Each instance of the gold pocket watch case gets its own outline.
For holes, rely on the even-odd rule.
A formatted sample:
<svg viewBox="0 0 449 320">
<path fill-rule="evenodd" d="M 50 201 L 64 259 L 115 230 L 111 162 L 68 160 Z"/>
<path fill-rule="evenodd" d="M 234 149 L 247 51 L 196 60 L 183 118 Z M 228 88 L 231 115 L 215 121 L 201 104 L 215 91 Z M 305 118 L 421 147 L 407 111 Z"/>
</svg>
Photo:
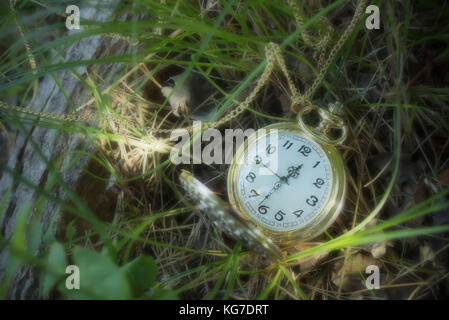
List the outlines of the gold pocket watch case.
<svg viewBox="0 0 449 320">
<path fill-rule="evenodd" d="M 286 122 L 270 125 L 258 130 L 247 139 L 238 149 L 229 168 L 227 183 L 228 195 L 231 207 L 185 170 L 180 175 L 181 183 L 189 195 L 197 204 L 200 210 L 211 217 L 215 224 L 234 239 L 242 240 L 243 244 L 265 255 L 279 259 L 282 255 L 278 245 L 289 245 L 298 241 L 312 239 L 324 232 L 337 217 L 343 207 L 346 190 L 346 176 L 345 169 L 341 156 L 334 145 L 343 142 L 346 135 L 344 124 L 339 116 L 333 112 L 335 105 L 330 106 L 330 111 L 312 106 L 303 108 L 298 117 L 298 123 Z M 312 126 L 304 121 L 313 112 L 317 113 L 319 120 L 317 124 Z M 340 130 L 340 134 L 332 139 L 328 133 L 334 129 Z"/>
<path fill-rule="evenodd" d="M 294 123 L 278 123 L 261 129 L 251 136 L 237 151 L 229 170 L 227 183 L 229 199 L 232 206 L 244 219 L 252 220 L 260 229 L 275 242 L 284 244 L 313 238 L 324 232 L 340 213 L 343 206 L 346 187 L 346 177 L 343 162 L 337 150 L 333 145 L 320 142 Z"/>
</svg>

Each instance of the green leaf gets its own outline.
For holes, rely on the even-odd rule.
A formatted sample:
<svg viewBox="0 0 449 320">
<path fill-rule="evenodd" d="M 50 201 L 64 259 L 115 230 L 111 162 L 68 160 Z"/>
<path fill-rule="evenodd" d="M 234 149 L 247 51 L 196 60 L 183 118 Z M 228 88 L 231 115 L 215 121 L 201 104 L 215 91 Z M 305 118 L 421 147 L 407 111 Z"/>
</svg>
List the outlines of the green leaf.
<svg viewBox="0 0 449 320">
<path fill-rule="evenodd" d="M 72 242 L 76 233 L 76 229 L 74 225 L 75 220 L 73 220 L 67 225 L 66 234 L 66 238 L 68 242 Z"/>
<path fill-rule="evenodd" d="M 80 277 L 80 289 L 74 289 L 70 290 L 65 287 L 65 283 L 59 287 L 61 292 L 73 299 L 105 299 L 109 300 L 116 299 L 129 299 L 132 297 L 126 272 L 115 264 L 108 255 L 99 253 L 90 249 L 79 247 L 74 247 L 73 254 L 74 264 L 79 267 Z"/>
<path fill-rule="evenodd" d="M 27 235 L 28 245 L 29 243 L 28 251 L 32 254 L 36 253 L 41 243 L 42 233 L 42 226 L 41 222 L 37 219 L 32 219 L 31 224 L 30 222 L 29 229 Z"/>
<path fill-rule="evenodd" d="M 155 282 L 155 278 L 158 272 L 157 266 L 152 257 L 144 256 L 140 256 L 124 266 L 123 265 L 123 270 L 126 272 L 129 282 L 133 288 L 140 291 L 144 291 L 154 286 Z"/>
<path fill-rule="evenodd" d="M 63 246 L 59 242 L 54 242 L 50 249 L 47 259 L 47 267 L 44 273 L 41 281 L 40 294 L 44 299 L 49 296 L 50 291 L 56 284 L 59 281 L 63 278 L 65 274 L 65 270 L 68 264 L 66 254 Z"/>
<path fill-rule="evenodd" d="M 11 239 L 12 253 L 14 255 L 19 255 L 26 250 L 27 246 L 26 236 L 27 228 L 27 220 L 30 213 L 32 209 L 32 204 L 27 202 L 20 208 L 17 214 L 16 223 L 15 229 Z"/>
<path fill-rule="evenodd" d="M 56 239 L 54 233 L 54 226 L 56 222 L 56 220 L 59 214 L 59 212 L 55 212 L 51 219 L 50 224 L 44 234 L 43 239 L 42 238 L 44 244 L 50 245 L 56 241 Z"/>
</svg>

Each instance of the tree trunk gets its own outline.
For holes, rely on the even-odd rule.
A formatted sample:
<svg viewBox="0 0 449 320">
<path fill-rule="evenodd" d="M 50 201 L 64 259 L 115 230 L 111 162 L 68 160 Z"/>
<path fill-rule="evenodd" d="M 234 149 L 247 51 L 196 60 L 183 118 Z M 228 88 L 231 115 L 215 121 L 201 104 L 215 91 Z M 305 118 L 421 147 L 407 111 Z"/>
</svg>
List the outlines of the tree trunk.
<svg viewBox="0 0 449 320">
<path fill-rule="evenodd" d="M 31 138 L 47 159 L 52 162 L 63 155 L 63 161 L 60 172 L 64 180 L 75 190 L 82 189 L 91 183 L 85 179 L 94 180 L 83 173 L 83 168 L 89 165 L 89 158 L 78 156 L 74 165 L 69 165 L 74 159 L 73 150 L 85 149 L 89 142 L 84 136 L 40 127 L 28 127 L 26 129 Z M 10 145 L 7 166 L 12 169 L 35 185 L 41 188 L 45 186 L 49 173 L 45 163 L 30 143 L 25 132 L 18 130 Z M 3 212 L 0 216 L 0 228 L 3 238 L 10 239 L 14 231 L 18 213 L 22 205 L 27 202 L 34 202 L 38 197 L 35 191 L 24 184 L 17 181 L 8 173 L 3 172 L 0 177 L 0 202 L 10 189 Z M 104 36 L 93 36 L 83 39 L 68 49 L 64 61 L 73 61 L 86 60 L 122 54 L 129 51 L 129 45 L 126 41 Z M 37 96 L 32 108 L 36 110 L 58 113 L 70 113 L 71 109 L 66 98 L 51 75 L 47 75 L 40 82 Z M 16 272 L 10 285 L 8 296 L 12 299 L 39 299 L 39 274 L 37 269 L 30 265 L 24 265 Z M 76 105 L 88 100 L 91 95 L 87 88 L 69 71 L 61 71 L 54 75 L 59 81 L 65 92 Z M 82 19 L 101 21 L 110 21 L 114 19 L 114 11 L 119 1 L 111 0 L 106 8 L 99 4 L 90 4 L 88 9 L 80 6 Z M 45 233 L 53 219 L 53 233 L 58 234 L 62 227 L 61 212 L 56 204 L 46 200 L 41 216 L 42 229 Z M 120 67 L 119 63 L 113 64 L 104 64 L 95 70 L 106 85 L 111 81 Z M 10 257 L 6 249 L 0 252 L 0 281 L 5 275 L 5 267 Z M 57 186 L 51 190 L 58 198 L 65 199 L 66 195 L 63 188 Z M 90 68 L 82 66 L 75 69 L 85 80 Z M 94 188 L 89 188 L 89 192 L 101 194 L 106 186 Z M 90 145 L 87 150 L 92 150 L 94 146 Z M 6 154 L 4 149 L 2 157 Z"/>
</svg>

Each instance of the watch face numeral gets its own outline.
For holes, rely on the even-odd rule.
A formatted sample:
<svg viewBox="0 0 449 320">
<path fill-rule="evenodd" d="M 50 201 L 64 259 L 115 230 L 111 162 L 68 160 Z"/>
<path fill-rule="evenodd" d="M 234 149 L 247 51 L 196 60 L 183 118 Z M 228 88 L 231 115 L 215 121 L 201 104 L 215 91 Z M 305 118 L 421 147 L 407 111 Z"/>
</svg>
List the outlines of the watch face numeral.
<svg viewBox="0 0 449 320">
<path fill-rule="evenodd" d="M 253 183 L 256 177 L 255 173 L 251 172 L 245 177 L 247 178 L 245 178 L 248 182 Z"/>
<path fill-rule="evenodd" d="M 276 216 L 274 216 L 277 221 L 282 221 L 285 215 L 287 215 L 283 212 L 282 211 L 282 210 L 280 210 L 274 215 Z"/>
<path fill-rule="evenodd" d="M 316 168 L 320 163 L 320 161 L 317 161 L 313 167 L 314 168 Z"/>
<path fill-rule="evenodd" d="M 298 152 L 300 152 L 303 156 L 308 157 L 308 156 L 311 152 L 312 151 L 311 148 L 305 145 L 303 145 L 299 148 Z"/>
<path fill-rule="evenodd" d="M 297 210 L 291 213 L 293 214 L 298 218 L 302 217 L 301 216 L 304 212 L 304 210 L 300 209 L 301 210 Z"/>
<path fill-rule="evenodd" d="M 252 195 L 249 195 L 250 198 L 255 197 L 260 195 L 255 189 L 251 189 L 250 194 Z"/>
<path fill-rule="evenodd" d="M 265 205 L 260 205 L 262 206 L 259 206 L 258 210 L 260 214 L 266 214 L 269 208 L 269 207 Z"/>
<path fill-rule="evenodd" d="M 315 182 L 312 184 L 319 189 L 324 185 L 324 180 L 320 178 L 317 178 Z"/>
<path fill-rule="evenodd" d="M 260 164 L 262 162 L 262 158 L 258 155 L 257 154 L 254 158 L 255 164 Z"/>
<path fill-rule="evenodd" d="M 266 149 L 266 151 L 268 154 L 272 154 L 273 153 L 277 150 L 275 146 L 273 146 L 270 144 L 269 144 Z"/>
<path fill-rule="evenodd" d="M 318 198 L 316 196 L 312 195 L 311 197 L 306 200 L 306 203 L 311 206 L 315 206 L 318 201 Z"/>
<path fill-rule="evenodd" d="M 283 148 L 284 147 L 288 150 L 293 144 L 294 143 L 290 142 L 290 140 L 288 140 L 283 144 Z"/>
</svg>

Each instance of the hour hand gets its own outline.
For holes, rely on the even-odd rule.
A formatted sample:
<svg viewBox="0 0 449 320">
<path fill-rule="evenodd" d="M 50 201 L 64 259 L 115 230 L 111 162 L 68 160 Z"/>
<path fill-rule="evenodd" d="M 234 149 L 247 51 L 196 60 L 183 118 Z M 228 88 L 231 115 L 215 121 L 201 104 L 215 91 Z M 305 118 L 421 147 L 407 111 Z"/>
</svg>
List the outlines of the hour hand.
<svg viewBox="0 0 449 320">
<path fill-rule="evenodd" d="M 287 181 L 288 181 L 289 178 L 295 178 L 295 179 L 299 176 L 299 172 L 303 165 L 301 164 L 297 166 L 291 166 L 288 168 L 288 172 L 287 176 L 283 177 L 281 177 Z"/>
</svg>

